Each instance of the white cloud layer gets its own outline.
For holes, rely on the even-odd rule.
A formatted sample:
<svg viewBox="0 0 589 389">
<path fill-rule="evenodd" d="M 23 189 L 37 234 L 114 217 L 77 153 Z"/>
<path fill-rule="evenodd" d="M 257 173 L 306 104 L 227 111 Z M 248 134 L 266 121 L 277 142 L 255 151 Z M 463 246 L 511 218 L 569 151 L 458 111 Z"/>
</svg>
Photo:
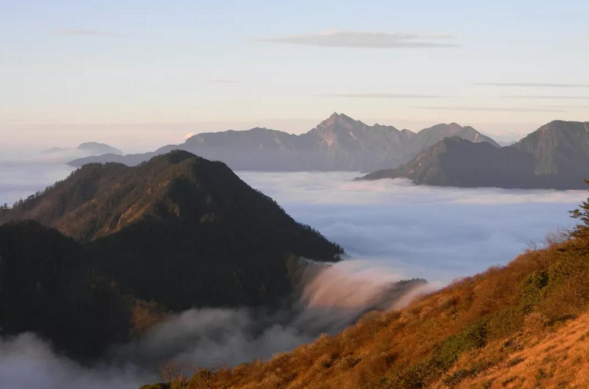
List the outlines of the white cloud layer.
<svg viewBox="0 0 589 389">
<path fill-rule="evenodd" d="M 382 180 L 370 182 L 351 181 L 358 174 L 341 172 L 331 173 L 259 173 L 243 172 L 239 175 L 248 183 L 276 200 L 296 220 L 309 224 L 343 247 L 353 259 L 368 260 L 393 269 L 405 278 L 420 277 L 445 283 L 455 278 L 474 274 L 495 265 L 506 264 L 525 249 L 531 241 L 541 241 L 548 232 L 561 228 L 571 228 L 573 221 L 567 213 L 588 196 L 586 191 L 467 189 L 416 186 L 406 180 Z"/>
</svg>

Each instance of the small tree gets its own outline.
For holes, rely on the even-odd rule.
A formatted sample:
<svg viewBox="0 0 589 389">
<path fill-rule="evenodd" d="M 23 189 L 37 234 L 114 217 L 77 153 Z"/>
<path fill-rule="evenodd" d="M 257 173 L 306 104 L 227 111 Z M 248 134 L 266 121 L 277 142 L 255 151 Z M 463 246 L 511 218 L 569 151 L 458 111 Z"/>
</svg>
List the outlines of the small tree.
<svg viewBox="0 0 589 389">
<path fill-rule="evenodd" d="M 577 210 L 570 211 L 571 217 L 580 221 L 580 224 L 576 225 L 574 229 L 570 233 L 572 237 L 580 238 L 589 237 L 589 198 L 581 204 Z M 585 179 L 585 183 L 589 185 L 589 180 Z"/>
<path fill-rule="evenodd" d="M 207 369 L 199 369 L 190 381 L 190 389 L 211 389 L 213 381 L 214 375 L 214 371 Z"/>
<path fill-rule="evenodd" d="M 187 386 L 187 382 L 188 374 L 186 370 L 186 367 L 174 361 L 168 361 L 163 364 L 160 368 L 160 374 L 163 380 L 170 385 L 171 388 L 178 389 L 183 389 Z"/>
</svg>

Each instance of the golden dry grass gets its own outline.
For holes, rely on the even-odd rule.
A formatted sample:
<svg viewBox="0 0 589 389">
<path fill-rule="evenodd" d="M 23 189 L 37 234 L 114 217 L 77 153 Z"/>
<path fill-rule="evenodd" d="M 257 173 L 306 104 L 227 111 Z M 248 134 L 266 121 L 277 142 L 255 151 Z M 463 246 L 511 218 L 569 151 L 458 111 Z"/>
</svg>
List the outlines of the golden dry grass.
<svg viewBox="0 0 589 389">
<path fill-rule="evenodd" d="M 488 369 L 480 372 L 476 377 L 466 379 L 454 387 L 458 389 L 467 389 L 484 388 L 488 389 L 513 388 L 529 389 L 544 388 L 576 388 L 580 389 L 589 388 L 589 313 L 577 318 L 552 331 L 546 331 L 536 336 L 523 336 L 517 340 L 520 344 L 521 350 L 513 352 L 505 359 Z M 463 356 L 456 366 L 453 372 L 466 368 L 482 358 L 486 358 L 497 352 L 498 343 L 482 350 L 476 355 L 470 353 Z M 438 383 L 438 387 L 443 388 L 448 386 Z"/>
<path fill-rule="evenodd" d="M 420 299 L 401 311 L 368 313 L 355 325 L 334 336 L 322 336 L 313 343 L 301 346 L 291 352 L 278 354 L 266 362 L 256 361 L 228 369 L 221 369 L 214 372 L 203 371 L 184 383 L 176 382 L 171 387 L 191 388 L 293 389 L 446 388 L 588 388 L 589 344 L 589 316 L 586 312 L 589 300 L 589 241 L 576 239 L 541 250 L 526 252 L 504 268 L 493 268 L 484 273 L 458 281 L 440 291 Z"/>
</svg>

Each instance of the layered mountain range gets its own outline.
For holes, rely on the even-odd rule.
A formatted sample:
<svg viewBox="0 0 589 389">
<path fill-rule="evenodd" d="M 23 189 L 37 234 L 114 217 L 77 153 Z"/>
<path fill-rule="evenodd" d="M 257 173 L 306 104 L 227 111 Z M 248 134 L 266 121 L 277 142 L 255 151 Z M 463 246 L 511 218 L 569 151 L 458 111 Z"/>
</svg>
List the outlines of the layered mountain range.
<svg viewBox="0 0 589 389">
<path fill-rule="evenodd" d="M 576 122 L 554 121 L 543 126 L 513 145 L 497 148 L 484 143 L 475 143 L 455 137 L 443 139 L 418 155 L 401 167 L 376 171 L 363 177 L 366 181 L 387 178 L 407 178 L 418 184 L 464 187 L 535 188 L 568 189 L 581 189 L 587 187 L 583 180 L 589 178 L 589 122 Z"/>
<path fill-rule="evenodd" d="M 310 131 L 300 136 L 262 128 L 248 130 L 198 134 L 186 140 L 185 144 L 165 146 L 153 152 L 144 154 L 119 155 L 112 153 L 73 160 L 70 164 L 77 167 L 94 162 L 116 162 L 131 166 L 137 165 L 155 156 L 177 149 L 182 149 L 209 159 L 223 161 L 234 169 L 258 171 L 373 171 L 362 179 L 371 180 L 389 178 L 407 178 L 418 184 L 465 187 L 584 189 L 584 179 L 589 177 L 589 122 L 554 121 L 543 126 L 514 144 L 502 147 L 490 138 L 483 135 L 471 127 L 463 127 L 455 123 L 437 125 L 415 133 L 377 124 L 370 126 L 342 114 L 335 113 Z"/>
<path fill-rule="evenodd" d="M 134 168 L 114 163 L 85 165 L 65 180 L 28 199 L 0 212 L 0 334 L 8 335 L 31 331 L 41 334 L 69 353 L 82 357 L 95 355 L 112 342 L 123 341 L 149 321 L 154 312 L 184 310 L 192 307 L 213 306 L 278 306 L 292 294 L 300 257 L 327 262 L 338 261 L 342 249 L 308 226 L 298 223 L 270 198 L 251 188 L 221 162 L 212 162 L 183 151 L 173 151 Z"/>
<path fill-rule="evenodd" d="M 198 134 L 186 140 L 185 144 L 165 146 L 151 153 L 127 155 L 108 154 L 96 157 L 83 158 L 72 161 L 70 165 L 79 166 L 93 162 L 118 162 L 131 166 L 136 165 L 158 155 L 177 149 L 185 150 L 211 160 L 221 160 L 234 170 L 273 171 L 371 171 L 379 169 L 397 167 L 409 161 L 419 153 L 446 137 L 456 136 L 476 143 L 483 142 L 498 147 L 497 143 L 490 138 L 483 135 L 471 127 L 463 127 L 455 123 L 449 124 L 440 124 L 417 133 L 377 124 L 370 126 L 342 114 L 335 113 L 308 132 L 298 135 L 262 128 L 256 128 L 244 131 L 231 131 Z"/>
</svg>

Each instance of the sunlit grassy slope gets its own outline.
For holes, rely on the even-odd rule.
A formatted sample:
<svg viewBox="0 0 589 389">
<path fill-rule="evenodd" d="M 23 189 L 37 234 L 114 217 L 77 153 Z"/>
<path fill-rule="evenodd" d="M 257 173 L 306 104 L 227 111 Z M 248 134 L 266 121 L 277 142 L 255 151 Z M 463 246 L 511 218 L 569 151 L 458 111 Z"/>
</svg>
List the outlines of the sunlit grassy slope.
<svg viewBox="0 0 589 389">
<path fill-rule="evenodd" d="M 482 274 L 460 280 L 440 291 L 425 297 L 400 311 L 368 313 L 358 324 L 334 336 L 323 336 L 311 344 L 302 346 L 292 352 L 279 354 L 267 362 L 258 361 L 238 366 L 232 369 L 202 370 L 189 379 L 172 381 L 172 387 L 199 388 L 436 388 L 589 388 L 589 238 L 574 238 L 545 248 L 524 253 L 505 267 L 493 268 Z"/>
</svg>

